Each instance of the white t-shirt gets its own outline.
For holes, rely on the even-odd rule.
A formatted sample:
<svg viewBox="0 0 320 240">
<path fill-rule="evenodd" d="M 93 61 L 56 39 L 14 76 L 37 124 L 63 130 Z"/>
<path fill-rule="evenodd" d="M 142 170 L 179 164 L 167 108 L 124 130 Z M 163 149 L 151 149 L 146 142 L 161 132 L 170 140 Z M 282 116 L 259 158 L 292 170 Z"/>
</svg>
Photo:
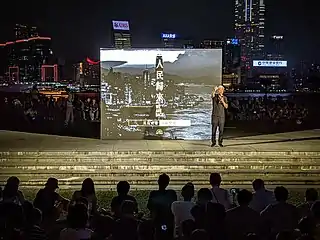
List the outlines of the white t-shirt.
<svg viewBox="0 0 320 240">
<path fill-rule="evenodd" d="M 213 196 L 212 202 L 214 203 L 218 203 L 222 204 L 225 208 L 225 210 L 227 210 L 231 208 L 231 202 L 230 197 L 228 191 L 217 186 L 216 186 L 211 189 Z"/>
<path fill-rule="evenodd" d="M 191 210 L 195 205 L 195 203 L 187 201 L 174 201 L 171 206 L 171 210 L 174 216 L 175 224 L 175 236 L 177 237 L 182 235 L 182 223 L 186 220 L 192 219 L 193 221 L 193 217 L 191 214 Z"/>
<path fill-rule="evenodd" d="M 64 228 L 60 233 L 60 240 L 90 240 L 93 232 L 89 229 L 78 229 Z"/>
</svg>

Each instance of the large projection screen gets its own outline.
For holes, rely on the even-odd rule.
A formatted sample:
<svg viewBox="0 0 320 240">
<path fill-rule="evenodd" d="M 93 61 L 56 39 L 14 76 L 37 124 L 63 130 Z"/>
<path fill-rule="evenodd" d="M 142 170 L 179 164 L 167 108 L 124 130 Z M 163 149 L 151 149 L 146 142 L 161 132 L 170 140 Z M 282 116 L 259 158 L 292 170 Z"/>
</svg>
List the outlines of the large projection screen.
<svg viewBox="0 0 320 240">
<path fill-rule="evenodd" d="M 192 140 L 209 139 L 211 135 L 211 94 L 213 87 L 221 84 L 222 74 L 222 49 L 132 49 L 128 50 L 100 49 L 101 71 L 101 139 L 185 139 Z"/>
</svg>

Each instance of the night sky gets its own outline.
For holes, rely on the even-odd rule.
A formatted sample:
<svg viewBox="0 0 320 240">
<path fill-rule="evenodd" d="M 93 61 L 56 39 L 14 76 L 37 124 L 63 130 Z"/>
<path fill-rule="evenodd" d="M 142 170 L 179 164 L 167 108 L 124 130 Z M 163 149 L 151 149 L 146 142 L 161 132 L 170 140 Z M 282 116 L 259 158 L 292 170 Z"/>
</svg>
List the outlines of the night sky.
<svg viewBox="0 0 320 240">
<path fill-rule="evenodd" d="M 109 47 L 111 36 L 111 20 L 129 20 L 132 34 L 133 44 L 139 47 L 145 46 L 150 47 L 157 45 L 159 41 L 160 33 L 165 31 L 174 32 L 185 38 L 201 39 L 205 38 L 220 39 L 233 36 L 234 10 L 234 0 L 168 0 L 154 1 L 140 0 L 136 1 L 130 0 L 123 0 L 119 1 L 113 0 L 98 1 L 94 0 L 88 1 L 78 0 L 60 1 L 18 1 L 6 1 L 6 7 L 1 7 L 0 20 L 0 41 L 4 42 L 13 38 L 13 27 L 15 23 L 32 24 L 38 27 L 41 35 L 53 37 L 53 50 L 58 57 L 72 61 L 82 60 L 86 56 L 93 58 L 99 58 L 99 47 Z M 265 0 L 267 13 L 266 18 L 266 37 L 275 34 L 285 36 L 285 50 L 286 58 L 292 63 L 300 60 L 319 61 L 320 37 L 319 27 L 320 21 L 316 0 L 301 1 L 293 0 Z"/>
</svg>

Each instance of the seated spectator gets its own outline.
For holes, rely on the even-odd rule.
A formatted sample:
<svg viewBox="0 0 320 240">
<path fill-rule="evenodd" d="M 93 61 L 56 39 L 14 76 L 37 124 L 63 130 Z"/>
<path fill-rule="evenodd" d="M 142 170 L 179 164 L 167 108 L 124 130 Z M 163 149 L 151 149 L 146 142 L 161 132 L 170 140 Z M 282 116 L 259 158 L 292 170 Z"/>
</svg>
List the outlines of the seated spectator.
<svg viewBox="0 0 320 240">
<path fill-rule="evenodd" d="M 2 195 L 2 201 L 5 202 L 11 202 L 19 205 L 22 206 L 25 200 L 23 193 L 20 191 L 19 190 L 19 186 L 20 180 L 16 177 L 13 176 L 13 177 L 8 178 L 7 182 L 4 188 Z"/>
<path fill-rule="evenodd" d="M 124 240 L 122 239 L 129 240 L 138 240 L 138 237 L 137 230 L 140 223 L 139 220 L 136 219 L 134 215 L 136 207 L 136 202 L 129 200 L 124 200 L 121 206 L 121 214 L 120 218 L 116 221 L 113 237 L 114 240 Z"/>
<path fill-rule="evenodd" d="M 22 231 L 22 230 L 24 226 L 24 217 L 23 210 L 21 206 L 13 202 L 4 202 L 0 203 L 0 239 L 8 240 L 21 239 Z"/>
<path fill-rule="evenodd" d="M 212 187 L 211 192 L 212 190 L 213 197 L 212 202 L 222 204 L 225 208 L 227 210 L 231 207 L 231 203 L 230 198 L 228 191 L 222 188 L 220 188 L 221 182 L 221 177 L 219 173 L 212 173 L 210 176 L 210 183 Z"/>
<path fill-rule="evenodd" d="M 82 204 L 78 204 L 74 206 L 70 206 L 68 212 L 67 221 L 68 227 L 62 230 L 60 234 L 60 240 L 89 240 L 93 234 L 91 230 L 87 228 L 88 216 L 87 211 L 89 210 Z"/>
<path fill-rule="evenodd" d="M 27 227 L 24 234 L 25 240 L 44 240 L 48 239 L 48 238 L 44 230 L 44 229 L 41 228 L 42 216 L 41 212 L 39 209 L 35 208 L 33 208 L 32 211 Z"/>
<path fill-rule="evenodd" d="M 195 206 L 191 209 L 191 213 L 195 221 L 197 229 L 205 229 L 206 225 L 207 203 L 208 204 L 211 200 L 212 202 L 212 192 L 207 188 L 202 188 L 198 191 L 197 196 L 197 202 Z"/>
<path fill-rule="evenodd" d="M 122 203 L 126 200 L 134 201 L 136 204 L 137 202 L 134 196 L 128 195 L 128 194 L 130 190 L 130 184 L 126 181 L 120 181 L 117 185 L 117 190 L 118 196 L 114 197 L 111 202 L 111 210 L 115 217 L 120 217 L 121 207 Z M 138 206 L 137 208 L 135 211 L 138 212 Z M 137 206 L 139 205 L 135 205 Z"/>
<path fill-rule="evenodd" d="M 264 228 L 265 234 L 270 234 L 274 236 L 278 233 L 282 231 L 293 231 L 297 227 L 298 221 L 298 213 L 296 207 L 291 204 L 287 203 L 289 193 L 285 187 L 275 187 L 274 193 L 277 203 L 272 205 L 269 205 L 266 209 L 261 212 L 262 222 Z"/>
<path fill-rule="evenodd" d="M 79 191 L 75 191 L 72 197 L 72 200 L 70 201 L 75 201 L 80 198 L 82 197 L 87 199 L 88 203 L 88 211 L 90 215 L 93 215 L 97 210 L 97 199 L 96 197 L 94 183 L 92 179 L 90 178 L 88 178 L 83 181 L 81 190 Z"/>
<path fill-rule="evenodd" d="M 93 218 L 92 227 L 92 228 L 94 231 L 92 238 L 92 240 L 105 240 L 109 238 L 112 234 L 112 232 L 114 228 L 115 223 L 112 217 L 106 216 L 98 215 Z"/>
<path fill-rule="evenodd" d="M 210 236 L 211 239 L 218 240 L 225 240 L 227 235 L 226 236 L 225 220 L 226 216 L 226 212 L 224 207 L 222 204 L 209 202 L 208 201 L 207 206 L 205 220 L 206 220 L 205 227 L 205 229 Z"/>
<path fill-rule="evenodd" d="M 56 192 L 56 189 L 58 189 L 58 180 L 54 178 L 48 178 L 46 185 L 45 183 L 45 188 L 39 190 L 35 198 L 34 202 L 34 206 L 42 211 L 43 217 L 45 221 L 50 221 L 48 222 L 54 221 L 59 218 L 62 208 L 67 210 L 67 206 L 69 202 L 69 201 L 64 198 Z"/>
<path fill-rule="evenodd" d="M 313 188 L 310 188 L 306 190 L 305 195 L 305 202 L 298 206 L 297 208 L 299 212 L 299 218 L 304 218 L 302 217 L 310 216 L 311 214 L 311 208 L 314 202 L 318 200 L 318 192 L 317 190 Z"/>
<path fill-rule="evenodd" d="M 265 182 L 261 179 L 255 179 L 252 184 L 254 191 L 253 195 L 252 200 L 249 205 L 249 207 L 259 213 L 267 207 L 268 205 L 276 203 L 276 201 L 273 192 L 266 189 L 264 183 Z"/>
<path fill-rule="evenodd" d="M 191 183 L 187 183 L 182 189 L 181 196 L 182 194 L 183 200 L 184 201 L 176 201 L 172 203 L 171 208 L 175 221 L 175 237 L 181 237 L 182 235 L 182 231 L 181 224 L 186 220 L 192 219 L 193 221 L 193 217 L 191 214 L 191 210 L 195 205 L 192 201 L 193 196 L 194 198 L 194 185 Z"/>
<path fill-rule="evenodd" d="M 158 183 L 159 189 L 157 190 L 151 191 L 149 197 L 147 207 L 149 210 L 151 214 L 151 216 L 157 226 L 161 226 L 163 225 L 167 226 L 168 230 L 172 232 L 173 237 L 174 218 L 171 210 L 171 206 L 174 201 L 177 201 L 177 196 L 175 191 L 173 190 L 166 190 L 167 186 L 169 185 L 170 179 L 168 175 L 164 174 L 163 174 L 159 176 Z"/>
<path fill-rule="evenodd" d="M 261 224 L 260 215 L 259 213 L 249 207 L 249 203 L 251 202 L 252 198 L 252 193 L 247 190 L 242 190 L 237 194 L 237 199 L 239 206 L 234 208 L 227 211 L 226 216 L 226 226 L 229 237 L 229 239 L 241 239 L 251 233 L 259 235 L 260 231 L 259 229 Z"/>
</svg>

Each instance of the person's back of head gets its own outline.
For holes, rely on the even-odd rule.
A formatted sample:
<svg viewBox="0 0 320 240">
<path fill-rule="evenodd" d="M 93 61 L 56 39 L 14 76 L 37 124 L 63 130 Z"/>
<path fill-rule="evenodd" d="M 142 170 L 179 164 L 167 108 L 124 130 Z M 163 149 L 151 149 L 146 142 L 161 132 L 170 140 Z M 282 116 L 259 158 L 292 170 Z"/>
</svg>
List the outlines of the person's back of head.
<svg viewBox="0 0 320 240">
<path fill-rule="evenodd" d="M 130 184 L 126 181 L 120 181 L 117 185 L 117 191 L 118 195 L 119 195 L 123 196 L 128 194 L 130 190 Z"/>
<path fill-rule="evenodd" d="M 182 189 L 182 190 L 181 194 L 185 201 L 191 201 L 191 200 L 194 196 L 194 185 L 191 183 L 187 183 Z"/>
<path fill-rule="evenodd" d="M 313 202 L 318 200 L 318 191 L 316 189 L 312 188 L 308 188 L 305 193 L 305 198 L 307 202 Z"/>
<path fill-rule="evenodd" d="M 116 222 L 113 234 L 113 238 L 116 240 L 124 240 L 122 239 L 129 240 L 136 240 L 138 237 L 137 228 L 138 230 L 139 222 L 135 219 L 133 218 L 123 217 L 119 219 Z"/>
<path fill-rule="evenodd" d="M 45 187 L 47 190 L 54 191 L 58 188 L 58 179 L 50 177 L 49 179 L 48 177 L 47 183 L 46 181 Z"/>
<path fill-rule="evenodd" d="M 210 189 L 206 188 L 202 188 L 198 191 L 197 195 L 198 201 L 198 203 L 203 204 L 201 203 L 206 203 L 210 201 L 212 201 L 213 197 L 212 192 L 211 193 Z"/>
<path fill-rule="evenodd" d="M 209 240 L 210 238 L 209 234 L 204 230 L 202 229 L 197 229 L 193 231 L 190 239 L 193 240 Z"/>
<path fill-rule="evenodd" d="M 288 199 L 289 193 L 287 189 L 285 187 L 281 186 L 280 187 L 276 187 L 274 191 L 274 193 L 275 197 L 278 202 L 286 202 Z"/>
<path fill-rule="evenodd" d="M 212 187 L 216 186 L 220 186 L 222 180 L 220 174 L 218 173 L 211 173 L 210 178 L 210 183 Z"/>
<path fill-rule="evenodd" d="M 248 206 L 252 199 L 252 193 L 249 191 L 245 189 L 241 190 L 240 190 L 237 196 L 237 200 L 240 206 Z"/>
<path fill-rule="evenodd" d="M 3 199 L 10 198 L 16 196 L 19 186 L 20 181 L 17 177 L 13 176 L 11 177 L 9 177 L 3 191 Z"/>
<path fill-rule="evenodd" d="M 103 239 L 107 238 L 111 235 L 114 228 L 115 223 L 113 218 L 109 216 L 99 215 L 98 215 L 94 217 L 92 223 L 92 227 L 95 233 L 95 235 L 99 235 L 100 238 Z"/>
<path fill-rule="evenodd" d="M 261 179 L 255 179 L 252 183 L 252 184 L 254 191 L 259 191 L 257 190 L 263 189 L 265 188 L 264 181 Z"/>
<path fill-rule="evenodd" d="M 245 236 L 245 240 L 259 240 L 259 236 L 254 233 L 250 233 Z"/>
<path fill-rule="evenodd" d="M 81 190 L 82 196 L 86 197 L 92 195 L 96 194 L 95 193 L 95 189 L 93 180 L 91 178 L 87 178 L 83 181 Z"/>
<path fill-rule="evenodd" d="M 308 234 L 312 235 L 314 232 L 316 227 L 316 223 L 312 217 L 305 217 L 301 219 L 298 224 L 298 228 L 302 234 Z"/>
<path fill-rule="evenodd" d="M 86 207 L 82 204 L 77 204 L 73 206 L 69 206 L 67 219 L 67 223 L 70 228 L 75 229 L 81 229 L 85 228 L 88 220 L 88 211 Z"/>
<path fill-rule="evenodd" d="M 182 229 L 182 234 L 185 238 L 190 239 L 193 231 L 196 229 L 196 224 L 194 220 L 190 219 L 183 221 L 181 225 Z"/>
<path fill-rule="evenodd" d="M 165 190 L 169 184 L 170 182 L 170 178 L 167 174 L 163 173 L 165 174 L 161 174 L 158 179 L 158 182 L 159 190 Z"/>
</svg>

